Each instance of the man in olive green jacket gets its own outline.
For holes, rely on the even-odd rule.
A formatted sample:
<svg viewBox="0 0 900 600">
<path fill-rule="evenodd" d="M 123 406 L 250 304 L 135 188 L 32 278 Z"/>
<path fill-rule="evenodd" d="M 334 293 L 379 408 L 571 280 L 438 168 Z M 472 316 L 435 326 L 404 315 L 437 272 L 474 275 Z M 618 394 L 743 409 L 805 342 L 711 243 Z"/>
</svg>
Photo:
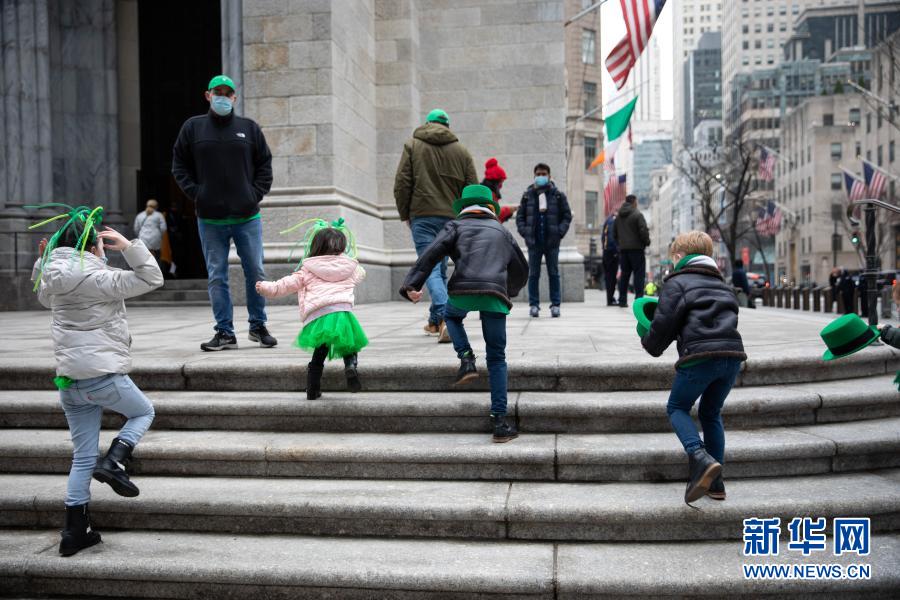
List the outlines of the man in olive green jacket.
<svg viewBox="0 0 900 600">
<path fill-rule="evenodd" d="M 449 128 L 449 117 L 443 110 L 435 109 L 428 114 L 425 124 L 415 130 L 411 139 L 405 143 L 395 178 L 394 195 L 401 221 L 410 227 L 417 254 L 421 255 L 447 223 L 456 217 L 452 205 L 466 185 L 477 184 L 478 180 L 472 156 Z M 431 299 L 430 316 L 424 330 L 430 335 L 439 335 L 439 342 L 450 342 L 444 323 L 444 309 L 448 299 L 446 268 L 446 258 L 433 269 L 426 283 Z"/>
</svg>

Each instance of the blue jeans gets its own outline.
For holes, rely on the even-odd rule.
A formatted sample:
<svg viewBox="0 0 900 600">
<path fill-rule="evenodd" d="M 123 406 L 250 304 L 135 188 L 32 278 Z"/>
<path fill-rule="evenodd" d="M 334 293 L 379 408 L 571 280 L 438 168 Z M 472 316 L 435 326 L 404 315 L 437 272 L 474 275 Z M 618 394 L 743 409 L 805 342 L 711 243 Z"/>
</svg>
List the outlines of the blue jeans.
<svg viewBox="0 0 900 600">
<path fill-rule="evenodd" d="M 126 416 L 127 420 L 117 436 L 133 446 L 137 445 L 153 421 L 155 413 L 151 402 L 131 380 L 127 374 L 108 374 L 102 376 L 75 381 L 69 389 L 60 391 L 60 401 L 68 422 L 74 450 L 71 470 L 69 475 L 65 502 L 66 506 L 77 506 L 89 502 L 91 478 L 99 455 L 99 437 L 103 410 L 107 409 Z"/>
<path fill-rule="evenodd" d="M 433 324 L 440 324 L 444 319 L 445 308 L 448 302 L 447 281 L 447 261 L 445 257 L 432 271 L 426 282 L 431 300 L 429 322 Z M 450 219 L 445 217 L 430 216 L 411 219 L 411 231 L 417 255 L 421 256 Z"/>
<path fill-rule="evenodd" d="M 229 288 L 229 269 L 228 258 L 231 240 L 233 240 L 244 272 L 248 312 L 251 331 L 265 325 L 267 318 L 265 310 L 266 300 L 256 292 L 255 283 L 266 279 L 263 263 L 262 224 L 260 218 L 236 225 L 219 225 L 205 224 L 198 219 L 199 232 L 208 274 L 208 291 L 216 323 L 215 330 L 234 336 L 233 313 L 233 306 Z"/>
<path fill-rule="evenodd" d="M 736 358 L 717 358 L 686 368 L 676 368 L 676 375 L 667 404 L 667 411 L 672 426 L 687 453 L 690 454 L 700 448 L 705 447 L 708 453 L 720 463 L 724 464 L 725 435 L 721 415 L 721 410 L 725 400 L 734 384 L 741 367 L 741 361 Z M 698 414 L 703 431 L 703 441 L 699 437 L 697 429 L 690 415 L 691 409 L 698 398 L 700 398 Z"/>
<path fill-rule="evenodd" d="M 502 313 L 481 311 L 480 314 L 482 331 L 486 346 L 486 360 L 488 369 L 491 399 L 490 413 L 496 415 L 505 415 L 507 411 L 507 365 L 505 356 L 506 338 L 506 315 Z M 455 350 L 459 358 L 472 351 L 463 322 L 468 313 L 448 303 L 445 313 L 445 322 Z"/>
<path fill-rule="evenodd" d="M 540 296 L 539 285 L 541 270 L 541 262 L 542 258 L 546 261 L 549 284 L 550 302 L 551 306 L 559 306 L 561 302 L 561 289 L 559 269 L 559 247 L 546 248 L 539 245 L 528 248 L 529 273 L 528 286 L 529 304 L 536 307 L 540 306 Z"/>
</svg>

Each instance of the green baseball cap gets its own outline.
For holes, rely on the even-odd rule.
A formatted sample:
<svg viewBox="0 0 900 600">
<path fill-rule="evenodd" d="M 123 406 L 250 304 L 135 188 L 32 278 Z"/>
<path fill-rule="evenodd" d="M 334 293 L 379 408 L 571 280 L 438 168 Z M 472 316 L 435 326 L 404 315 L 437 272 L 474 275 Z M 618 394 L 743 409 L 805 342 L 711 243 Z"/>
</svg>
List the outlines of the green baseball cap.
<svg viewBox="0 0 900 600">
<path fill-rule="evenodd" d="M 441 109 L 434 109 L 430 111 L 426 118 L 426 122 L 435 122 L 440 123 L 444 125 L 449 126 L 449 117 L 445 111 Z"/>
<path fill-rule="evenodd" d="M 230 87 L 234 91 L 236 91 L 236 87 L 232 79 L 225 75 L 217 75 L 210 80 L 208 87 L 208 91 L 222 85 Z"/>
<path fill-rule="evenodd" d="M 500 209 L 500 205 L 494 200 L 492 190 L 484 185 L 475 184 L 466 186 L 463 190 L 460 198 L 454 201 L 453 206 L 454 211 L 459 215 L 464 208 L 474 205 L 488 206 L 492 208 L 496 216 L 499 217 Z"/>
</svg>

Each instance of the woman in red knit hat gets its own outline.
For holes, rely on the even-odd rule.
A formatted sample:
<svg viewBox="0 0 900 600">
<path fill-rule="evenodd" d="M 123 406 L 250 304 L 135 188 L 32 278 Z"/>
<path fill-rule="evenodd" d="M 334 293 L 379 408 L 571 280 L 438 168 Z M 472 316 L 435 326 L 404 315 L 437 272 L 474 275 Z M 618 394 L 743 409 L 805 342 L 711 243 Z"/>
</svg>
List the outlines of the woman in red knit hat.
<svg viewBox="0 0 900 600">
<path fill-rule="evenodd" d="M 481 184 L 491 189 L 495 200 L 499 201 L 501 198 L 501 191 L 502 185 L 507 177 L 504 169 L 500 167 L 496 158 L 492 157 L 485 162 L 485 173 L 484 178 Z M 504 223 L 514 215 L 518 207 L 502 206 L 499 218 L 500 222 Z"/>
</svg>

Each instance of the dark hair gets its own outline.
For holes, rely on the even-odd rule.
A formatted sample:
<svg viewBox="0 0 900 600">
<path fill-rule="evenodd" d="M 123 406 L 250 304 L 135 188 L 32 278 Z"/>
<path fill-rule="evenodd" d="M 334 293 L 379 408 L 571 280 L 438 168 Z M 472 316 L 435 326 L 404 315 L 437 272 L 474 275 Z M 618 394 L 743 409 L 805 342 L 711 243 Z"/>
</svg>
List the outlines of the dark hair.
<svg viewBox="0 0 900 600">
<path fill-rule="evenodd" d="M 84 224 L 80 219 L 76 219 L 64 231 L 57 240 L 56 247 L 62 247 L 81 248 L 80 240 L 81 236 L 84 231 Z M 92 227 L 87 236 L 87 241 L 85 248 L 89 249 L 92 246 L 96 245 L 97 239 L 96 230 Z"/>
<path fill-rule="evenodd" d="M 736 259 L 734 262 L 734 267 L 737 268 L 743 268 L 744 265 L 742 259 Z"/>
<path fill-rule="evenodd" d="M 314 236 L 311 242 L 307 257 L 330 255 L 339 255 L 345 252 L 347 245 L 347 240 L 343 233 L 333 228 L 329 227 L 321 230 Z"/>
<path fill-rule="evenodd" d="M 546 170 L 549 175 L 551 172 L 550 166 L 544 163 L 537 163 L 533 169 L 533 173 L 540 169 Z"/>
<path fill-rule="evenodd" d="M 634 195 L 630 194 L 625 197 L 626 202 L 633 203 L 637 201 L 637 197 Z"/>
</svg>

